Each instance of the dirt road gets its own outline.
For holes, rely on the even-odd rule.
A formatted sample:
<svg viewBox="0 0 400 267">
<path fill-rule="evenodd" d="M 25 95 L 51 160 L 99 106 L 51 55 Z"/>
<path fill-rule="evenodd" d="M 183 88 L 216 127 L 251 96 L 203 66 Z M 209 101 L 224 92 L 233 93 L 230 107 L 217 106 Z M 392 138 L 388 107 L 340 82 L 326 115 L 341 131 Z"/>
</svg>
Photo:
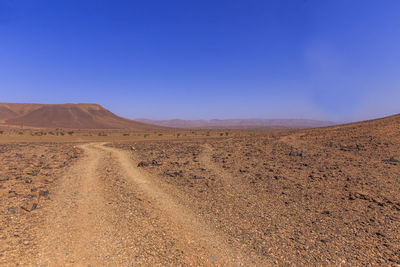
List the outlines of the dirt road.
<svg viewBox="0 0 400 267">
<path fill-rule="evenodd" d="M 45 222 L 40 229 L 38 255 L 25 264 L 45 266 L 110 266 L 121 265 L 125 266 L 138 265 L 226 265 L 232 266 L 249 265 L 260 265 L 254 259 L 250 259 L 241 250 L 230 245 L 227 237 L 215 230 L 212 226 L 175 199 L 162 186 L 157 180 L 137 168 L 137 163 L 126 152 L 97 143 L 81 145 L 86 155 L 69 169 L 58 185 L 51 203 L 47 208 Z"/>
</svg>

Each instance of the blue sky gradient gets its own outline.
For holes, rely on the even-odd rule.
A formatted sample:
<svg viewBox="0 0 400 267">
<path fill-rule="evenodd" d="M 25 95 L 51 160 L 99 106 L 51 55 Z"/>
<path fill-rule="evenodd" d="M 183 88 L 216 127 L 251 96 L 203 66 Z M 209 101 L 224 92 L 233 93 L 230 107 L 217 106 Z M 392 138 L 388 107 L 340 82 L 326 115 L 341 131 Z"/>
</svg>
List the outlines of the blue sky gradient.
<svg viewBox="0 0 400 267">
<path fill-rule="evenodd" d="M 305 118 L 344 121 L 351 121 L 378 117 L 400 112 L 400 1 L 396 0 L 269 0 L 189 0 L 140 0 L 135 1 L 73 0 L 58 1 L 48 0 L 0 0 L 0 102 L 73 103 L 87 102 L 100 104 L 120 115 L 130 118 L 144 117 L 153 119 L 272 118 Z"/>
</svg>

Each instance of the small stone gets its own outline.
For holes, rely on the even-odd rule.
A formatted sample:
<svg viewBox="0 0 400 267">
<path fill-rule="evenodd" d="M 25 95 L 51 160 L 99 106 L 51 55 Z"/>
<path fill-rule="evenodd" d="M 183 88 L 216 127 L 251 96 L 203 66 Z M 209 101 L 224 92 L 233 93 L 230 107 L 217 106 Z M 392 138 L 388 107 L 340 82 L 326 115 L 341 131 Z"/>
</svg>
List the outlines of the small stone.
<svg viewBox="0 0 400 267">
<path fill-rule="evenodd" d="M 47 190 L 40 190 L 39 193 L 40 196 L 47 197 L 49 195 L 49 191 Z"/>
<path fill-rule="evenodd" d="M 31 211 L 35 210 L 37 207 L 38 203 L 33 203 L 32 208 L 31 206 Z"/>
<path fill-rule="evenodd" d="M 392 163 L 396 163 L 400 162 L 400 157 L 391 157 L 388 159 L 383 160 L 383 162 Z"/>
<path fill-rule="evenodd" d="M 152 160 L 152 165 L 155 166 L 160 166 L 161 164 L 155 160 Z"/>
<path fill-rule="evenodd" d="M 140 167 L 145 167 L 149 165 L 149 163 L 144 161 L 140 161 L 142 162 L 139 162 L 137 166 Z"/>
<path fill-rule="evenodd" d="M 8 212 L 13 213 L 11 214 L 15 214 L 17 210 L 15 207 L 8 207 Z"/>
</svg>

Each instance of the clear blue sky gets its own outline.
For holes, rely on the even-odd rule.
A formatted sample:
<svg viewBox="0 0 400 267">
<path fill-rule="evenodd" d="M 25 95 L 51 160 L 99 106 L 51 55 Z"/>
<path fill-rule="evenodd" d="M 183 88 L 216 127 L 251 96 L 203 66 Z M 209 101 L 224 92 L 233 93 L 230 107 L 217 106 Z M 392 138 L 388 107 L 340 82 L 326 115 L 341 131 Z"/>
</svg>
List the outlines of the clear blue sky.
<svg viewBox="0 0 400 267">
<path fill-rule="evenodd" d="M 241 0 L 136 0 L 127 1 L 79 0 L 0 0 L 0 102 L 73 103 L 85 102 L 98 103 L 120 115 L 131 118 L 145 117 L 155 119 L 183 118 L 188 119 L 233 118 L 306 118 L 344 121 L 371 118 L 400 112 L 400 0 Z"/>
</svg>

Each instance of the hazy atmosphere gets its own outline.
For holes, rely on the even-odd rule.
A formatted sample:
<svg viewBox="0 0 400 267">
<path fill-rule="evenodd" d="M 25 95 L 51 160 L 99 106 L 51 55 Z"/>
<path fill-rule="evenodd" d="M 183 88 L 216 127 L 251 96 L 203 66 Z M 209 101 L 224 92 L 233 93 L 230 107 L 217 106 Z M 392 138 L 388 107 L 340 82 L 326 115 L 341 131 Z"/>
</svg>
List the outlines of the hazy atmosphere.
<svg viewBox="0 0 400 267">
<path fill-rule="evenodd" d="M 28 1 L 1 0 L 0 5 L 0 91 L 2 102 L 67 103 L 98 103 L 120 115 L 129 118 L 171 119 L 280 118 L 302 118 L 341 121 L 349 121 L 372 118 L 399 113 L 400 91 L 400 30 L 400 1 L 318 1 L 314 0 L 272 1 Z"/>
</svg>

